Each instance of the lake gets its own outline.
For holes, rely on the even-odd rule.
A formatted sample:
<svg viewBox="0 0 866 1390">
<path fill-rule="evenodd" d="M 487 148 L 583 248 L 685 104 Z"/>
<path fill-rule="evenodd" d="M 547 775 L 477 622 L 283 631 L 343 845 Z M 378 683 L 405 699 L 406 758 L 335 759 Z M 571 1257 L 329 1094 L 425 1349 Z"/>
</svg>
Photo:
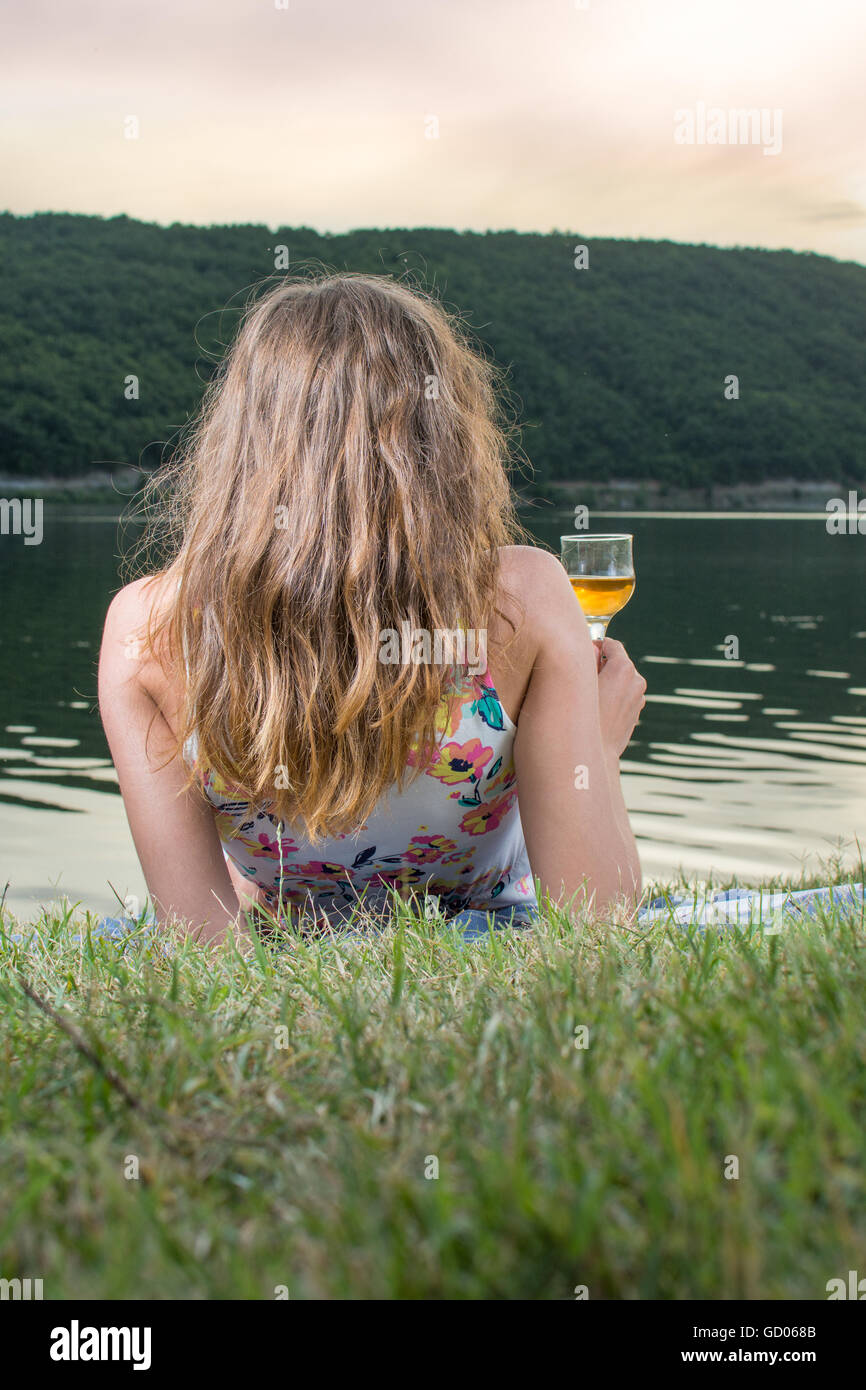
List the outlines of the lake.
<svg viewBox="0 0 866 1390">
<path fill-rule="evenodd" d="M 626 793 L 646 875 L 664 879 L 682 868 L 689 876 L 732 878 L 750 885 L 775 874 L 795 875 L 843 846 L 849 861 L 866 837 L 866 535 L 828 535 L 824 517 L 799 514 L 773 516 L 594 513 L 591 531 L 631 531 L 635 538 L 636 595 L 611 626 L 649 682 L 647 707 L 623 763 Z M 96 708 L 96 667 L 104 609 L 118 582 L 117 517 L 95 510 L 55 509 L 46 503 L 42 545 L 24 546 L 22 536 L 0 537 L 0 631 L 5 675 L 0 704 L 0 894 L 8 878 L 7 904 L 23 916 L 64 894 L 96 910 L 113 911 L 128 893 L 144 898 L 144 890 Z M 573 531 L 571 512 L 544 507 L 525 518 L 536 537 L 558 549 L 558 536 Z M 725 659 L 726 641 L 737 638 L 738 659 Z"/>
</svg>

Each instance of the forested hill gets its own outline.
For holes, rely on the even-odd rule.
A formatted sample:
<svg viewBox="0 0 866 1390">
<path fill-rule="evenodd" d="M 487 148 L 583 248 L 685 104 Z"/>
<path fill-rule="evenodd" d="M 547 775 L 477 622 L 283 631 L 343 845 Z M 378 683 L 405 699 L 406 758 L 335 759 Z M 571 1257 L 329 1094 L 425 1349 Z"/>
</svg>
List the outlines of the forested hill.
<svg viewBox="0 0 866 1390">
<path fill-rule="evenodd" d="M 458 309 L 508 373 L 524 427 L 523 445 L 540 479 L 655 479 L 681 485 L 755 481 L 774 477 L 863 479 L 866 424 L 866 268 L 811 255 L 597 239 L 572 234 L 460 233 L 438 229 L 365 230 L 339 235 L 252 226 L 164 228 L 130 219 L 48 214 L 22 218 L 0 214 L 0 254 L 6 282 L 0 312 L 4 350 L 0 370 L 0 476 L 76 476 L 123 462 L 155 467 L 161 448 L 192 411 L 235 322 L 247 288 L 274 274 L 276 247 L 287 246 L 290 270 L 315 260 L 330 268 L 412 276 Z M 139 399 L 125 399 L 124 380 L 133 375 L 139 380 Z M 587 245 L 589 268 L 575 268 L 575 247 Z M 740 399 L 725 399 L 725 380 L 737 376 Z"/>
</svg>

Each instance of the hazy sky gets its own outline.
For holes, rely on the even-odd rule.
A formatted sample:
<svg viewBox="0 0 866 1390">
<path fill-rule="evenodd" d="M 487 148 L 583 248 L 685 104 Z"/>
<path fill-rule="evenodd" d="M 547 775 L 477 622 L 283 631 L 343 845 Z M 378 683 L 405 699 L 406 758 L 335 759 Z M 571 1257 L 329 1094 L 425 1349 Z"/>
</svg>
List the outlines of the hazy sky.
<svg viewBox="0 0 866 1390">
<path fill-rule="evenodd" d="M 20 0 L 4 22 L 2 205 L 18 213 L 53 210 L 129 215 L 158 222 L 302 224 L 324 230 L 425 225 L 549 231 L 803 249 L 866 262 L 866 2 L 849 0 L 587 0 L 380 0 L 252 0 Z M 731 141 L 729 125 L 710 109 L 748 108 L 766 112 L 758 143 Z M 124 122 L 131 115 L 140 123 L 138 139 L 126 139 Z M 677 143 L 688 132 L 690 112 L 695 143 Z"/>
</svg>

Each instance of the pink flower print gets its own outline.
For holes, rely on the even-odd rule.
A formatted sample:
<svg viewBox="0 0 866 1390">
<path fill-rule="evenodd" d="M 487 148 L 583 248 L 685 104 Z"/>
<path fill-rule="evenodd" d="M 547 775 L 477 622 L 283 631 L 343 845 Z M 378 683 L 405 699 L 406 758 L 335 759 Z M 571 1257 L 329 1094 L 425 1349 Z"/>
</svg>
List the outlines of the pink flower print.
<svg viewBox="0 0 866 1390">
<path fill-rule="evenodd" d="M 470 809 L 462 819 L 460 825 L 460 829 L 471 835 L 479 835 L 497 828 L 516 800 L 517 792 L 511 792 L 494 802 L 484 803 Z"/>
<path fill-rule="evenodd" d="M 434 862 L 442 857 L 446 853 L 456 850 L 456 843 L 441 835 L 414 835 L 410 841 L 404 857 L 413 863 L 427 863 Z"/>
<path fill-rule="evenodd" d="M 340 880 L 351 881 L 352 875 L 350 868 L 346 865 L 324 861 L 310 861 L 306 863 L 284 864 L 284 872 L 290 876 L 302 879 L 307 883 L 314 886 L 320 886 L 333 883 Z"/>
<path fill-rule="evenodd" d="M 246 846 L 253 857 L 284 858 L 287 853 L 296 852 L 299 847 L 292 839 L 280 838 L 263 830 L 253 837 L 242 837 L 242 841 Z"/>
<path fill-rule="evenodd" d="M 427 768 L 428 775 L 447 784 L 454 784 L 466 781 L 479 779 L 485 765 L 493 755 L 493 749 L 484 746 L 477 737 L 464 744 L 448 743 L 439 750 L 437 759 Z"/>
<path fill-rule="evenodd" d="M 440 741 L 444 738 L 453 738 L 464 717 L 464 707 L 474 696 L 474 688 L 467 694 L 466 690 L 443 693 L 442 697 L 434 718 L 434 738 L 435 746 L 431 756 L 434 765 L 440 753 Z M 420 765 L 419 749 L 416 741 L 408 752 L 407 765 L 413 767 Z M 428 771 L 431 763 L 429 758 L 425 766 Z"/>
</svg>

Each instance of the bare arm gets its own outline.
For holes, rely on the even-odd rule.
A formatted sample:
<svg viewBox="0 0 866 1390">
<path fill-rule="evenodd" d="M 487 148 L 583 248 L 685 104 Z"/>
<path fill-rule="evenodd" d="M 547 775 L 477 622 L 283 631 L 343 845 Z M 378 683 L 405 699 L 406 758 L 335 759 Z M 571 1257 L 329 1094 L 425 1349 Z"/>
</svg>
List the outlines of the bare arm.
<svg viewBox="0 0 866 1390">
<path fill-rule="evenodd" d="M 643 702 L 644 684 L 618 643 L 607 643 L 614 654 L 599 673 L 589 630 L 561 564 L 540 550 L 527 575 L 527 618 L 535 649 L 530 679 L 520 712 L 515 756 L 521 815 L 532 870 L 551 899 L 565 905 L 593 899 L 597 910 L 623 899 L 632 906 L 642 890 L 640 864 L 620 785 L 619 756 Z"/>
<path fill-rule="evenodd" d="M 146 618 L 145 581 L 138 581 L 120 591 L 110 605 L 105 624 L 99 664 L 99 702 L 101 716 L 116 769 L 130 828 L 149 892 L 162 925 L 172 918 L 182 919 L 203 940 L 220 940 L 239 913 L 239 902 L 226 867 L 211 807 L 195 785 L 183 792 L 187 772 L 180 756 L 172 753 L 174 741 L 170 726 L 146 683 L 147 659 L 136 657 L 128 639 L 139 633 Z"/>
</svg>

